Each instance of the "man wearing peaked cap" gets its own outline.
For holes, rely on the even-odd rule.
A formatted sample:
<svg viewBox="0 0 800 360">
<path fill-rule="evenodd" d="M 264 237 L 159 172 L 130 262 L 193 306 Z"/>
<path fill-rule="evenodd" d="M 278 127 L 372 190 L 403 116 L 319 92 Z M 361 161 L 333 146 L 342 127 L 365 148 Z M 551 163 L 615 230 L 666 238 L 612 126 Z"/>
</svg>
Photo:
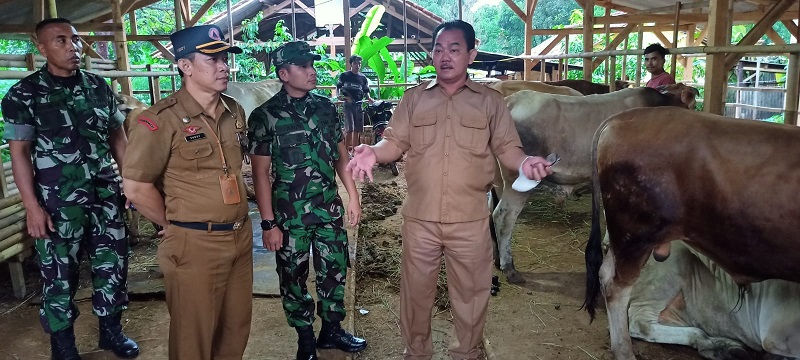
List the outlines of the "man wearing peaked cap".
<svg viewBox="0 0 800 360">
<path fill-rule="evenodd" d="M 283 306 L 289 325 L 295 328 L 298 334 L 297 359 L 308 360 L 317 359 L 316 348 L 335 349 L 356 353 L 366 347 L 366 341 L 342 329 L 340 323 L 345 317 L 344 290 L 348 261 L 348 241 L 344 223 L 344 205 L 337 192 L 336 174 L 341 179 L 350 199 L 346 210 L 350 226 L 358 223 L 361 213 L 358 193 L 352 178 L 344 175 L 348 157 L 344 142 L 344 135 L 334 106 L 330 99 L 309 92 L 316 87 L 316 73 L 312 62 L 321 58 L 304 42 L 297 41 L 284 44 L 272 52 L 271 57 L 283 86 L 279 92 L 250 113 L 248 135 L 253 163 L 253 177 L 262 223 L 264 247 L 275 252 Z M 312 251 L 316 275 L 317 299 L 316 306 L 305 285 L 309 270 L 309 251 Z M 316 340 L 313 328 L 315 306 L 317 313 L 322 320 L 322 330 Z M 274 182 L 269 178 L 274 173 Z"/>
<path fill-rule="evenodd" d="M 163 239 L 158 249 L 158 262 L 164 274 L 167 303 L 170 315 L 169 358 L 175 360 L 241 359 L 249 337 L 252 308 L 252 232 L 241 169 L 244 156 L 242 144 L 246 137 L 244 110 L 234 99 L 221 93 L 227 89 L 229 73 L 228 53 L 241 53 L 241 48 L 231 46 L 223 39 L 220 27 L 208 25 L 184 29 L 172 34 L 171 38 L 183 84 L 180 90 L 144 111 L 131 127 L 130 140 L 123 169 L 123 182 L 126 194 L 143 216 L 164 227 Z"/>
</svg>

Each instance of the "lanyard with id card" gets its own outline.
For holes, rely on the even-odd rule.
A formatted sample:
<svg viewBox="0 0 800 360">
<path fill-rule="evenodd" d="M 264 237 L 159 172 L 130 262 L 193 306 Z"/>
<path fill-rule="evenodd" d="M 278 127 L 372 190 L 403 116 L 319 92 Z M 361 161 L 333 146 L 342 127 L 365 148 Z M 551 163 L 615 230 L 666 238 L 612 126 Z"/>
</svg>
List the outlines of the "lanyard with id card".
<svg viewBox="0 0 800 360">
<path fill-rule="evenodd" d="M 228 166 L 224 156 L 223 149 L 219 138 L 206 119 L 204 114 L 201 114 L 201 119 L 205 122 L 218 145 L 224 174 L 219 177 L 223 201 L 223 203 L 227 205 L 240 203 L 241 199 L 236 176 L 233 176 L 228 173 Z"/>
</svg>

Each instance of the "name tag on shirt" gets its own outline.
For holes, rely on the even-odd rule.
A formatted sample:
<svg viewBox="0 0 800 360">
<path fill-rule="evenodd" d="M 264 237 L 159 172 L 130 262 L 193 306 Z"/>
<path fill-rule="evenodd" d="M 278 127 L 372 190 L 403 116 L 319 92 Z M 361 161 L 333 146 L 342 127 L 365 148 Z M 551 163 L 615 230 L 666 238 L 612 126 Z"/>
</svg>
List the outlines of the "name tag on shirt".
<svg viewBox="0 0 800 360">
<path fill-rule="evenodd" d="M 190 135 L 185 137 L 186 142 L 191 142 L 207 138 L 205 133 L 198 133 L 200 134 L 196 134 Z"/>
</svg>

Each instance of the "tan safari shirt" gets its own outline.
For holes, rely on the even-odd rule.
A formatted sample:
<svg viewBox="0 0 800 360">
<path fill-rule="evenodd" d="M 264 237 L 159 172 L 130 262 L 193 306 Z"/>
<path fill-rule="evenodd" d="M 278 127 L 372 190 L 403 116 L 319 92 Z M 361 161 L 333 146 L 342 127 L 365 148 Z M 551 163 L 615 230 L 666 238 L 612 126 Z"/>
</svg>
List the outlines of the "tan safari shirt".
<svg viewBox="0 0 800 360">
<path fill-rule="evenodd" d="M 495 157 L 513 148 L 521 148 L 521 142 L 503 97 L 499 92 L 469 80 L 465 85 L 453 95 L 447 95 L 435 80 L 423 83 L 406 91 L 396 110 L 384 134 L 386 140 L 392 143 L 408 154 L 405 171 L 408 187 L 408 196 L 402 212 L 404 216 L 430 222 L 453 223 L 481 220 L 490 215 L 487 203 L 487 194 L 494 178 L 496 163 Z"/>
<path fill-rule="evenodd" d="M 209 129 L 201 116 L 203 109 L 195 99 L 184 88 L 160 101 L 140 115 L 130 127 L 129 142 L 126 152 L 123 173 L 125 178 L 136 181 L 156 184 L 164 195 L 166 208 L 166 219 L 170 221 L 228 223 L 243 219 L 248 213 L 247 197 L 241 171 L 243 156 L 237 136 L 245 137 L 247 128 L 243 108 L 232 98 L 222 93 L 220 105 L 225 109 L 217 122 L 213 119 L 214 114 L 206 114 L 206 120 L 214 129 Z M 218 134 L 228 167 L 228 173 L 236 176 L 241 201 L 237 204 L 226 205 L 223 201 L 219 177 L 224 174 L 219 148 L 213 133 Z"/>
</svg>

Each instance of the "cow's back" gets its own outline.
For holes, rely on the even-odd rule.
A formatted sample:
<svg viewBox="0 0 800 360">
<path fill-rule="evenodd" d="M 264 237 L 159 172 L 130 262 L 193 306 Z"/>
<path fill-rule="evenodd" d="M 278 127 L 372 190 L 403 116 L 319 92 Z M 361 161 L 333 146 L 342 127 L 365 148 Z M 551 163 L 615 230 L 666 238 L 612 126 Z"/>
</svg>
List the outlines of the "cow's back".
<svg viewBox="0 0 800 360">
<path fill-rule="evenodd" d="M 736 119 L 672 108 L 645 108 L 631 110 L 615 115 L 606 122 L 597 134 L 597 167 L 615 256 L 626 256 L 626 250 L 650 245 L 642 242 L 682 239 L 726 269 L 740 284 L 771 278 L 800 282 L 800 238 L 796 235 L 800 224 L 800 198 L 797 186 L 800 182 L 800 128 L 753 121 Z M 651 233 L 643 238 L 631 237 L 627 230 L 649 227 Z"/>
<path fill-rule="evenodd" d="M 581 93 L 571 88 L 564 86 L 558 86 L 546 84 L 546 83 L 521 80 L 507 80 L 493 83 L 488 86 L 500 92 L 505 97 L 509 96 L 523 90 L 530 90 L 543 93 L 556 94 L 572 96 L 584 96 Z"/>
<path fill-rule="evenodd" d="M 245 111 L 245 115 L 249 118 L 250 113 L 257 107 L 261 105 L 280 91 L 282 84 L 280 80 L 276 79 L 270 79 L 257 82 L 248 83 L 240 82 L 229 82 L 228 89 L 224 92 L 239 102 Z"/>
</svg>

